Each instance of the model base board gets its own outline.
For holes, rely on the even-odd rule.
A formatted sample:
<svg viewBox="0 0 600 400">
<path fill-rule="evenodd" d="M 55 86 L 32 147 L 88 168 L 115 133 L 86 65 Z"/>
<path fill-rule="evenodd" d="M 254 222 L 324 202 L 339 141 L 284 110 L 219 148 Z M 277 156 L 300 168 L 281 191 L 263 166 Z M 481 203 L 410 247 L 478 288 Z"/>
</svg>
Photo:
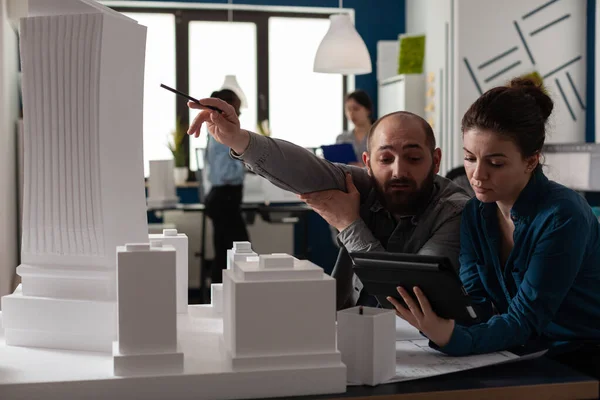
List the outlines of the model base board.
<svg viewBox="0 0 600 400">
<path fill-rule="evenodd" d="M 0 357 L 3 367 L 0 376 L 0 392 L 3 398 L 35 398 L 42 393 L 45 399 L 50 400 L 69 398 L 89 398 L 102 393 L 102 397 L 114 400 L 137 398 L 152 399 L 223 399 L 262 398 L 319 394 L 342 393 L 346 391 L 346 367 L 340 362 L 331 363 L 326 366 L 319 365 L 298 367 L 291 364 L 286 367 L 277 365 L 253 369 L 233 369 L 220 345 L 223 327 L 222 318 L 215 317 L 210 305 L 189 305 L 189 315 L 178 315 L 178 343 L 185 360 L 183 373 L 124 377 L 113 376 L 113 354 L 88 352 L 54 350 L 6 346 L 4 331 L 0 329 Z"/>
</svg>

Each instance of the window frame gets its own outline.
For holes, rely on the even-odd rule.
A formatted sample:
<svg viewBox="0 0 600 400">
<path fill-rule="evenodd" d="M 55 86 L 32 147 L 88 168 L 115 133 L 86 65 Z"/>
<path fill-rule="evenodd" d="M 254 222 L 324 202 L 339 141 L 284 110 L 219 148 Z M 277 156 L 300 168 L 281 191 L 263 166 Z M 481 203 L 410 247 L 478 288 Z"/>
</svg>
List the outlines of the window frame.
<svg viewBox="0 0 600 400">
<path fill-rule="evenodd" d="M 175 53 L 176 87 L 189 94 L 189 24 L 194 21 L 227 22 L 229 14 L 227 6 L 217 5 L 213 7 L 152 6 L 147 2 L 138 5 L 131 2 L 115 2 L 105 1 L 103 4 L 119 12 L 138 13 L 158 13 L 173 14 L 175 18 Z M 231 21 L 256 23 L 257 33 L 256 42 L 257 50 L 257 120 L 261 121 L 269 118 L 269 18 L 273 17 L 294 18 L 328 19 L 333 11 L 322 10 L 326 12 L 311 12 L 316 8 L 307 8 L 305 12 L 302 7 L 276 7 L 243 6 L 234 8 Z M 176 116 L 183 126 L 189 126 L 190 122 L 187 100 L 176 95 Z M 187 135 L 183 143 L 185 150 L 185 162 L 188 169 L 188 181 L 196 181 L 195 175 L 190 169 L 190 141 Z M 354 75 L 342 76 L 342 99 L 354 86 Z M 345 131 L 348 127 L 348 123 L 342 103 L 342 126 Z M 344 13 L 350 11 L 353 17 L 353 10 L 343 9 Z M 276 8 L 291 9 L 288 11 L 276 10 Z"/>
</svg>

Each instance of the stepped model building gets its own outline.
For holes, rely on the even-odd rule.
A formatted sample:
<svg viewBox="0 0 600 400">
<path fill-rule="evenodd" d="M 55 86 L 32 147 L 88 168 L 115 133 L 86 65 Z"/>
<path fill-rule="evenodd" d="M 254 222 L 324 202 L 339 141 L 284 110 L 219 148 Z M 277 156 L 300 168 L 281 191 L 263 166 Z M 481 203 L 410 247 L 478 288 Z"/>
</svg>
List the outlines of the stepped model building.
<svg viewBox="0 0 600 400">
<path fill-rule="evenodd" d="M 294 367 L 311 368 L 330 366 L 340 366 L 346 372 L 336 345 L 335 300 L 335 280 L 324 273 L 322 269 L 306 260 L 299 260 L 287 254 L 270 254 L 248 259 L 244 261 L 233 261 L 233 268 L 223 271 L 223 347 L 226 359 L 234 370 L 254 369 L 279 367 L 284 368 Z"/>
<path fill-rule="evenodd" d="M 235 261 L 246 261 L 248 257 L 258 257 L 258 254 L 253 251 L 252 248 L 251 243 L 247 241 L 243 241 L 241 242 L 234 242 L 232 249 L 227 250 L 227 269 L 232 269 Z"/>
<path fill-rule="evenodd" d="M 91 0 L 29 0 L 28 17 L 21 19 L 20 53 L 23 76 L 24 144 L 24 188 L 21 263 L 17 270 L 23 281 L 14 294 L 2 298 L 2 319 L 7 345 L 13 345 L 111 352 L 116 335 L 116 248 L 127 243 L 148 242 L 142 147 L 143 87 L 146 29 L 135 21 Z"/>
<path fill-rule="evenodd" d="M 253 251 L 250 242 L 246 241 L 241 241 L 237 242 L 234 242 L 232 249 L 227 249 L 227 268 L 228 270 L 232 269 L 235 262 L 251 260 L 258 261 L 258 254 Z M 214 316 L 222 317 L 223 305 L 223 283 L 213 283 L 211 286 L 211 306 Z"/>
</svg>

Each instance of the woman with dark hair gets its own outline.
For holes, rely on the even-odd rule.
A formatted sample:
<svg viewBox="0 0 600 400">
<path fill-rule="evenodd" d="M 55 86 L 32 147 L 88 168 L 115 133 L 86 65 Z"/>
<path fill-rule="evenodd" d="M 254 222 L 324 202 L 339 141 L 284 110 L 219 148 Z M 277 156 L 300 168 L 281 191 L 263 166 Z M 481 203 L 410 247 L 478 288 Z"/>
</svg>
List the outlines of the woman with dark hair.
<svg viewBox="0 0 600 400">
<path fill-rule="evenodd" d="M 546 135 L 545 125 L 553 109 L 553 103 L 542 87 L 527 79 L 514 79 L 509 86 L 494 88 L 485 93 L 469 108 L 462 120 L 465 170 L 476 195 L 467 205 L 462 214 L 461 234 L 460 277 L 483 322 L 473 326 L 463 326 L 437 316 L 420 290 L 413 288 L 418 301 L 414 301 L 403 288 L 397 288 L 409 309 L 390 298 L 399 315 L 425 334 L 436 348 L 450 355 L 463 355 L 490 352 L 514 348 L 533 340 L 548 346 L 553 356 L 588 374 L 600 377 L 600 245 L 600 224 L 585 199 L 577 193 L 548 179 L 543 172 L 539 159 Z"/>
<path fill-rule="evenodd" d="M 345 131 L 336 138 L 336 143 L 349 143 L 353 144 L 359 166 L 362 166 L 362 155 L 366 150 L 368 133 L 372 125 L 373 119 L 373 107 L 372 102 L 368 94 L 362 90 L 357 90 L 347 95 L 344 102 L 345 114 L 347 119 L 354 125 L 354 129 L 350 131 Z"/>
<path fill-rule="evenodd" d="M 233 247 L 233 241 L 248 241 L 248 235 L 245 222 L 243 218 L 241 208 L 243 193 L 243 185 L 245 174 L 245 168 L 242 162 L 233 158 L 229 154 L 229 148 L 218 142 L 209 133 L 206 151 L 204 157 L 208 172 L 208 178 L 211 188 L 204 202 L 206 215 L 212 220 L 215 256 L 211 270 L 212 283 L 222 282 L 222 270 L 226 268 L 227 250 Z M 233 106 L 239 117 L 241 102 L 238 96 L 228 88 L 212 93 L 211 97 L 218 98 Z"/>
</svg>

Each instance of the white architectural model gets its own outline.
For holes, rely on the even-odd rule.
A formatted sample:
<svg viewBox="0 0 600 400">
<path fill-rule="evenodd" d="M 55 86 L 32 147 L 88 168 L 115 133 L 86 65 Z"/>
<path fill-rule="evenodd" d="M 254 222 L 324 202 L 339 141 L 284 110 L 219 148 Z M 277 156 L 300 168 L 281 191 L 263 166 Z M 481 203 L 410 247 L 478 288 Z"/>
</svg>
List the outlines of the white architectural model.
<svg viewBox="0 0 600 400">
<path fill-rule="evenodd" d="M 223 306 L 223 283 L 218 283 L 216 284 L 211 284 L 211 303 L 213 314 L 216 316 L 222 316 Z"/>
<path fill-rule="evenodd" d="M 337 312 L 337 326 L 338 330 L 337 337 L 338 348 L 342 355 L 342 360 L 347 367 L 347 381 L 353 384 L 368 385 L 374 386 L 388 381 L 396 375 L 396 315 L 392 310 L 366 307 L 356 307 L 343 310 Z"/>
<path fill-rule="evenodd" d="M 171 158 L 167 160 L 150 160 L 149 165 L 150 174 L 149 179 L 147 204 L 149 208 L 166 207 L 174 207 L 180 201 L 176 195 L 176 189 L 174 177 L 174 162 Z"/>
<path fill-rule="evenodd" d="M 147 242 L 147 231 L 142 152 L 142 106 L 146 28 L 119 13 L 90 0 L 29 0 L 29 17 L 22 19 L 20 40 L 23 78 L 24 140 L 24 197 L 21 265 L 17 269 L 23 283 L 15 293 L 2 299 L 3 324 L 7 344 L 110 352 L 116 336 L 115 251 L 117 244 Z"/>
<path fill-rule="evenodd" d="M 170 374 L 183 372 L 183 354 L 177 350 L 176 250 L 170 245 L 163 246 L 162 241 L 152 241 L 151 244 L 130 244 L 117 248 L 117 290 L 118 312 L 118 341 L 114 343 L 113 352 L 114 374 L 119 375 Z"/>
<path fill-rule="evenodd" d="M 250 242 L 246 241 L 241 241 L 239 242 L 234 242 L 232 249 L 227 250 L 227 269 L 232 269 L 235 262 L 251 260 L 258 260 L 258 254 L 253 251 Z M 211 284 L 211 303 L 213 315 L 218 316 L 222 316 L 223 306 L 223 283 L 218 283 L 216 284 Z"/>
<path fill-rule="evenodd" d="M 114 354 L 62 351 L 47 351 L 31 348 L 11 348 L 4 345 L 4 331 L 0 328 L 0 358 L 3 362 L 0 377 L 0 393 L 7 398 L 37 398 L 41 392 L 47 400 L 90 397 L 90 393 L 101 393 L 101 397 L 116 400 L 139 398 L 154 400 L 165 399 L 207 399 L 261 398 L 340 393 L 346 391 L 346 370 L 335 344 L 335 281 L 316 266 L 307 261 L 299 261 L 285 254 L 246 257 L 244 261 L 236 261 L 231 269 L 224 271 L 224 283 L 221 287 L 225 319 L 213 312 L 215 305 L 191 305 L 187 314 L 176 314 L 176 257 L 174 250 L 162 240 L 153 240 L 150 244 L 131 244 L 118 249 L 118 342 L 114 346 Z M 77 301 L 69 308 L 72 318 L 62 317 L 65 333 L 80 326 L 78 319 L 90 324 L 93 320 L 85 315 L 86 307 L 76 308 Z M 52 321 L 54 317 L 47 308 L 39 308 L 37 314 L 30 313 L 23 317 Z M 236 246 L 237 250 L 250 250 L 250 243 Z M 96 323 L 93 329 L 102 329 L 102 323 Z"/>
<path fill-rule="evenodd" d="M 232 249 L 227 250 L 227 269 L 232 269 L 235 261 L 246 261 L 248 257 L 256 257 L 259 255 L 252 250 L 251 242 L 243 241 L 241 242 L 234 242 Z"/>
<path fill-rule="evenodd" d="M 342 366 L 340 354 L 336 346 L 335 303 L 335 280 L 324 273 L 322 269 L 307 261 L 298 260 L 288 255 L 261 255 L 259 260 L 245 261 L 234 261 L 233 268 L 223 271 L 223 339 L 226 356 L 233 369 L 244 369 L 299 366 L 310 367 L 338 365 Z"/>
<path fill-rule="evenodd" d="M 159 241 L 166 245 L 169 245 L 174 247 L 176 251 L 176 276 L 177 298 L 177 314 L 186 314 L 188 311 L 188 238 L 186 234 L 182 233 L 178 233 L 177 229 L 164 229 L 162 234 L 150 234 L 149 237 L 150 242 L 154 242 Z"/>
</svg>

